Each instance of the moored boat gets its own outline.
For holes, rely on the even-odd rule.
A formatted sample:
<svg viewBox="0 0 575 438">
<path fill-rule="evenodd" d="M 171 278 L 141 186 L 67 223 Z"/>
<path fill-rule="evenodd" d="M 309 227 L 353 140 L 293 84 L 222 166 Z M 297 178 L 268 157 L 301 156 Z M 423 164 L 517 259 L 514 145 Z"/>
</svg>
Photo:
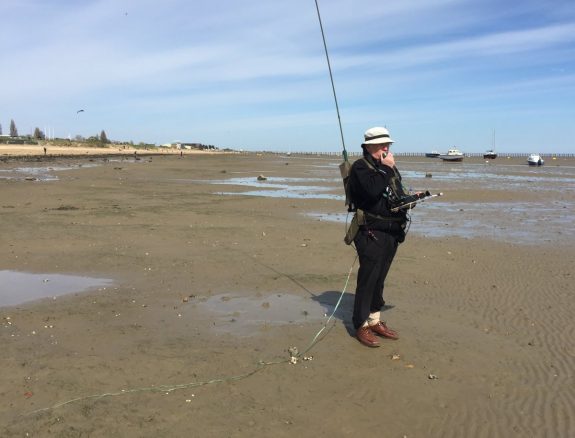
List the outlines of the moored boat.
<svg viewBox="0 0 575 438">
<path fill-rule="evenodd" d="M 485 151 L 487 152 L 483 154 L 483 158 L 486 159 L 493 159 L 497 158 L 497 154 L 493 149 L 491 150 Z"/>
<path fill-rule="evenodd" d="M 440 156 L 440 153 L 435 150 L 433 150 L 430 152 L 425 153 L 425 157 L 431 158 L 435 158 Z"/>
<path fill-rule="evenodd" d="M 441 160 L 454 162 L 458 162 L 463 160 L 464 156 L 462 152 L 455 148 L 454 148 L 447 150 L 449 151 L 445 154 L 440 154 L 439 157 Z"/>
<path fill-rule="evenodd" d="M 491 149 L 486 151 L 486 152 L 483 156 L 484 159 L 493 159 L 497 158 L 497 154 L 495 151 L 495 130 L 493 130 L 492 144 Z"/>
<path fill-rule="evenodd" d="M 529 166 L 540 166 L 544 164 L 544 161 L 542 157 L 538 154 L 530 154 L 527 160 Z"/>
</svg>

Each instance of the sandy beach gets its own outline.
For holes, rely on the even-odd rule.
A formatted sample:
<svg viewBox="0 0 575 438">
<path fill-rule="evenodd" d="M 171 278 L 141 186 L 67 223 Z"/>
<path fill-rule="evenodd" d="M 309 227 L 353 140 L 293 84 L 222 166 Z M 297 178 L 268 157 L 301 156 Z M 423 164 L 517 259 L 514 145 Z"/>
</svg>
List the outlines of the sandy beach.
<svg viewBox="0 0 575 438">
<path fill-rule="evenodd" d="M 345 214 L 336 159 L 252 154 L 178 154 L 148 157 L 58 158 L 32 164 L 15 159 L 0 162 L 0 210 L 2 219 L 0 275 L 23 273 L 31 293 L 62 280 L 52 275 L 79 276 L 96 287 L 0 307 L 2 354 L 0 384 L 0 435 L 4 437 L 182 437 L 315 436 L 454 437 L 570 437 L 575 429 L 575 334 L 573 288 L 575 259 L 573 159 L 548 164 L 545 178 L 517 160 L 497 160 L 485 168 L 479 159 L 464 177 L 450 164 L 397 160 L 406 182 L 418 189 L 446 192 L 443 197 L 415 208 L 412 227 L 389 274 L 385 298 L 393 307 L 384 312 L 384 319 L 401 334 L 398 341 L 385 341 L 380 349 L 368 349 L 355 340 L 350 322 L 356 273 L 355 251 L 343 243 L 344 222 L 336 216 Z M 291 196 L 260 196 L 249 191 L 273 189 L 266 186 L 250 187 L 259 174 L 284 185 Z M 345 286 L 351 268 L 352 274 L 337 311 L 325 326 Z M 3 300 L 14 294 L 12 284 L 0 285 Z M 321 174 L 317 193 L 307 180 Z M 302 353 L 290 363 L 292 346 Z M 480 178 L 487 170 L 496 177 Z"/>
<path fill-rule="evenodd" d="M 71 146 L 64 146 L 47 143 L 43 143 L 38 145 L 0 145 L 0 160 L 17 159 L 23 160 L 27 159 L 44 157 L 53 159 L 62 157 L 113 156 L 146 155 L 186 155 L 209 154 L 214 151 L 189 149 L 164 148 L 160 147 L 139 148 L 123 145 L 111 145 L 108 147 L 88 147 L 78 144 Z"/>
</svg>

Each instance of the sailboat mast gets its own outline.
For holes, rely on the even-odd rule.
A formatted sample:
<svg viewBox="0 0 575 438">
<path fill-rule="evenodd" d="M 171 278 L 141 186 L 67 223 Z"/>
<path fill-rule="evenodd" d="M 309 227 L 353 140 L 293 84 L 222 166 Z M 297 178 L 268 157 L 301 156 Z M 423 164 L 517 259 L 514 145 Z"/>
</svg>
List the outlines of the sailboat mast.
<svg viewBox="0 0 575 438">
<path fill-rule="evenodd" d="M 493 129 L 492 142 L 492 149 L 494 152 L 495 148 L 495 129 Z"/>
</svg>

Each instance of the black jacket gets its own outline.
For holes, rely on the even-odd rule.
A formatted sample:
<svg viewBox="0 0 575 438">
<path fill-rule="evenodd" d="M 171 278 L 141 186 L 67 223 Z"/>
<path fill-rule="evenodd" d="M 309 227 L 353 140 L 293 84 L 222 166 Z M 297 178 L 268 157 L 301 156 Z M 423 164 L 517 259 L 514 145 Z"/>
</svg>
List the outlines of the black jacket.
<svg viewBox="0 0 575 438">
<path fill-rule="evenodd" d="M 405 211 L 391 212 L 392 207 L 399 204 L 406 195 L 401 184 L 401 175 L 396 167 L 392 168 L 375 161 L 368 153 L 364 153 L 364 157 L 354 162 L 351 169 L 349 182 L 351 198 L 353 206 L 366 212 L 366 228 L 389 232 L 402 240 L 405 236 L 404 229 L 407 221 Z"/>
</svg>

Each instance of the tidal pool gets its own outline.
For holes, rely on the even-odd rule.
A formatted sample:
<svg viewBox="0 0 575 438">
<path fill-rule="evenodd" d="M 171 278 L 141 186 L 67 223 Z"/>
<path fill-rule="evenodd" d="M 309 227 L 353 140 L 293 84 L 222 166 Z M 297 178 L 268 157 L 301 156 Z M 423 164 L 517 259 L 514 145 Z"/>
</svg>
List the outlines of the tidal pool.
<svg viewBox="0 0 575 438">
<path fill-rule="evenodd" d="M 40 274 L 12 271 L 5 270 L 0 272 L 0 307 L 13 306 L 31 301 L 49 297 L 53 297 L 78 292 L 82 292 L 90 289 L 109 286 L 113 284 L 113 280 L 108 279 L 69 275 L 57 274 Z"/>
<path fill-rule="evenodd" d="M 442 238 L 452 236 L 467 238 L 485 238 L 517 244 L 531 244 L 539 242 L 570 244 L 575 241 L 575 225 L 572 206 L 570 202 L 557 201 L 552 203 L 548 202 L 477 203 L 429 201 L 417 207 L 412 213 L 410 232 L 434 238 Z M 349 223 L 353 217 L 353 213 L 306 213 L 306 215 L 322 221 Z"/>
<path fill-rule="evenodd" d="M 337 200 L 342 199 L 342 195 L 338 193 L 334 194 L 334 186 L 338 179 L 334 178 L 298 178 L 270 177 L 260 181 L 252 177 L 243 177 L 241 178 L 232 178 L 224 180 L 211 181 L 212 184 L 225 185 L 234 185 L 255 188 L 254 190 L 239 192 L 219 192 L 220 195 L 241 195 L 280 198 L 305 199 L 332 199 Z"/>
<path fill-rule="evenodd" d="M 50 166 L 28 167 L 21 167 L 9 169 L 0 169 L 0 179 L 13 180 L 26 180 L 41 181 L 45 182 L 50 181 L 57 181 L 59 180 L 58 176 L 53 173 L 57 172 L 82 168 L 94 167 L 98 164 L 75 164 L 68 166 Z"/>
<path fill-rule="evenodd" d="M 247 296 L 235 296 L 231 294 L 223 294 L 210 297 L 200 305 L 213 314 L 215 318 L 214 330 L 246 336 L 254 333 L 267 326 L 274 326 L 290 324 L 299 324 L 326 319 L 326 313 L 329 309 L 328 305 L 319 301 L 315 298 L 282 293 L 267 295 Z"/>
</svg>

